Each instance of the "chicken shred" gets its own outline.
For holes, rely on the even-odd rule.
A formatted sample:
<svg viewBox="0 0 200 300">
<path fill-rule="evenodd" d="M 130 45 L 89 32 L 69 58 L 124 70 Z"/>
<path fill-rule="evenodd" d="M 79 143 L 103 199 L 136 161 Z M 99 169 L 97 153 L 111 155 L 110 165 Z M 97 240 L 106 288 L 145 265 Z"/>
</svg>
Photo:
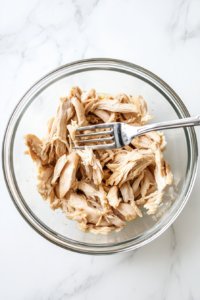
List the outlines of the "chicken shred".
<svg viewBox="0 0 200 300">
<path fill-rule="evenodd" d="M 63 198 L 65 195 L 73 185 L 75 182 L 76 175 L 79 159 L 79 157 L 77 153 L 76 152 L 72 152 L 67 158 L 67 162 L 62 170 L 60 175 L 59 186 L 59 190 L 60 198 Z"/>
<path fill-rule="evenodd" d="M 122 198 L 119 198 L 118 193 L 118 186 L 115 186 L 115 185 L 111 187 L 107 195 L 109 203 L 112 207 L 116 208 L 120 205 L 119 204 L 122 200 Z"/>
<path fill-rule="evenodd" d="M 53 210 L 60 208 L 64 211 L 68 219 L 77 221 L 80 230 L 94 234 L 106 235 L 113 231 L 118 232 L 126 226 L 126 221 L 131 221 L 143 216 L 138 206 L 144 206 L 148 214 L 155 214 L 164 196 L 163 191 L 167 185 L 172 185 L 173 177 L 169 164 L 164 158 L 163 153 L 166 143 L 163 133 L 154 131 L 144 134 L 133 139 L 129 145 L 121 149 L 105 150 L 92 150 L 89 143 L 83 143 L 85 150 L 72 150 L 73 144 L 77 145 L 76 134 L 76 127 L 113 122 L 122 122 L 135 126 L 144 126 L 153 116 L 149 115 L 146 103 L 142 96 L 129 97 L 121 92 L 114 97 L 107 94 L 97 94 L 94 88 L 83 94 L 79 86 L 73 86 L 69 92 L 68 96 L 61 98 L 55 116 L 48 121 L 46 138 L 41 139 L 33 134 L 27 134 L 24 138 L 29 151 L 26 151 L 39 168 L 38 183 L 38 191 L 44 200 L 49 199 L 50 206 Z M 84 130 L 85 135 L 92 132 Z M 108 135 L 101 135 L 98 137 L 108 137 Z M 90 139 L 90 137 L 84 137 L 83 139 Z"/>
<path fill-rule="evenodd" d="M 67 161 L 67 157 L 65 153 L 64 155 L 60 157 L 57 161 L 54 169 L 54 173 L 51 184 L 52 184 L 52 185 L 56 183 L 57 180 L 60 176 L 61 172 L 63 169 Z"/>
</svg>

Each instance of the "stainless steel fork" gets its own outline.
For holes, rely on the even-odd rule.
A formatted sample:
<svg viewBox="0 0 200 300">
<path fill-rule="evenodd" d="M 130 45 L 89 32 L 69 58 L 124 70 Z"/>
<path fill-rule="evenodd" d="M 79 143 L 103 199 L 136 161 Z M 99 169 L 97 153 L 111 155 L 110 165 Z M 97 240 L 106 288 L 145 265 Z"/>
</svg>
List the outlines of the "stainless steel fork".
<svg viewBox="0 0 200 300">
<path fill-rule="evenodd" d="M 171 121 L 164 122 L 137 127 L 131 126 L 124 123 L 107 123 L 77 128 L 76 131 L 94 130 L 99 129 L 111 129 L 108 131 L 97 132 L 85 134 L 79 134 L 75 137 L 88 137 L 102 135 L 111 135 L 107 138 L 92 139 L 86 140 L 78 140 L 77 143 L 109 142 L 107 141 L 113 142 L 108 144 L 105 143 L 101 145 L 91 145 L 87 147 L 98 150 L 101 149 L 114 149 L 121 148 L 128 145 L 134 138 L 140 135 L 144 134 L 148 132 L 160 130 L 170 129 L 182 127 L 187 127 L 196 126 L 200 125 L 200 116 L 195 116 L 197 117 L 193 117 Z M 85 146 L 76 146 L 72 149 L 85 149 Z"/>
</svg>

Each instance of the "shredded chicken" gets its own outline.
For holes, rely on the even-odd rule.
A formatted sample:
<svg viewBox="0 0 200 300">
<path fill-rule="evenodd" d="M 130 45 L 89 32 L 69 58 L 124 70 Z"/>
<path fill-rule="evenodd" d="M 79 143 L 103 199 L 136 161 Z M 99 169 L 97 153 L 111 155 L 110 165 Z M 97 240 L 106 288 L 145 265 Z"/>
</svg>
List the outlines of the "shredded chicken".
<svg viewBox="0 0 200 300">
<path fill-rule="evenodd" d="M 76 175 L 79 159 L 79 157 L 76 152 L 72 152 L 68 157 L 67 162 L 62 170 L 61 175 L 60 173 L 59 188 L 60 198 L 63 198 L 65 195 L 73 185 L 75 183 Z"/>
<path fill-rule="evenodd" d="M 85 150 L 77 150 L 77 152 L 80 157 L 82 161 L 81 162 L 84 166 L 85 167 L 86 175 L 94 181 L 94 183 L 98 185 L 102 183 L 101 182 L 103 177 L 103 172 L 102 167 L 99 160 L 96 157 L 91 148 L 85 147 Z"/>
<path fill-rule="evenodd" d="M 133 126 L 142 126 L 154 116 L 149 115 L 146 102 L 141 96 L 130 97 L 121 93 L 113 97 L 106 94 L 97 94 L 94 88 L 83 95 L 81 89 L 76 86 L 71 88 L 68 96 L 61 98 L 55 117 L 51 118 L 47 124 L 47 136 L 41 139 L 33 134 L 27 134 L 24 138 L 29 151 L 26 151 L 39 168 L 38 183 L 37 188 L 44 200 L 49 199 L 50 207 L 54 210 L 60 208 L 65 212 L 67 218 L 77 221 L 80 230 L 94 234 L 101 234 L 106 235 L 113 231 L 118 232 L 126 226 L 126 221 L 131 221 L 143 216 L 138 206 L 144 206 L 148 214 L 155 214 L 163 199 L 165 186 L 172 184 L 173 178 L 169 163 L 163 158 L 163 151 L 166 145 L 165 136 L 160 132 L 150 132 L 137 137 L 127 146 L 121 149 L 105 150 L 93 150 L 88 147 L 90 143 L 84 143 L 84 139 L 90 139 L 90 137 L 83 138 L 84 150 L 72 150 L 73 144 L 77 145 L 76 132 L 76 127 L 113 122 L 123 122 Z M 86 134 L 91 133 L 91 130 L 81 132 Z M 108 137 L 107 133 L 98 137 Z M 104 132 L 106 129 L 99 130 Z"/>
<path fill-rule="evenodd" d="M 65 153 L 63 156 L 62 156 L 58 159 L 54 169 L 54 173 L 53 178 L 51 183 L 53 186 L 54 182 L 55 184 L 57 180 L 60 176 L 61 172 L 63 169 L 67 161 L 67 157 Z"/>
<path fill-rule="evenodd" d="M 115 185 L 111 187 L 107 195 L 108 200 L 110 205 L 115 208 L 116 208 L 120 205 L 119 204 L 122 200 L 122 198 L 119 198 L 118 193 L 118 186 L 115 186 Z"/>
</svg>

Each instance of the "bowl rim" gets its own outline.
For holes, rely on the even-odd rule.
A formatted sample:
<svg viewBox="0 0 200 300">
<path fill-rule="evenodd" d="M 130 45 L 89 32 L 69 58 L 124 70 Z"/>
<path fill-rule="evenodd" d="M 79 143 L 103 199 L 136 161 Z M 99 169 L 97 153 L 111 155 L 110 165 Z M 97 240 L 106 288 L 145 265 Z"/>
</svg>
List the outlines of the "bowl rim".
<svg viewBox="0 0 200 300">
<path fill-rule="evenodd" d="M 198 149 L 196 135 L 194 128 L 190 128 L 185 130 L 187 145 L 192 146 L 192 156 L 193 160 L 191 161 L 193 170 L 187 184 L 187 189 L 181 204 L 171 218 L 166 223 L 163 227 L 149 235 L 146 240 L 145 237 L 151 229 L 157 226 L 159 222 L 149 230 L 136 237 L 120 243 L 102 245 L 96 244 L 96 245 L 77 242 L 67 238 L 63 240 L 63 236 L 59 234 L 55 235 L 50 231 L 42 227 L 42 222 L 38 223 L 37 221 L 16 197 L 16 192 L 12 177 L 8 172 L 11 156 L 9 150 L 7 154 L 7 147 L 10 151 L 10 146 L 7 142 L 9 134 L 14 134 L 10 130 L 14 118 L 20 108 L 29 96 L 37 87 L 40 83 L 41 84 L 52 77 L 55 74 L 67 69 L 75 67 L 82 67 L 82 73 L 85 65 L 88 64 L 93 64 L 92 70 L 97 70 L 104 69 L 101 67 L 94 69 L 95 64 L 107 64 L 113 65 L 114 69 L 110 68 L 110 70 L 114 70 L 120 72 L 120 68 L 129 68 L 133 72 L 124 71 L 125 73 L 139 78 L 147 82 L 151 79 L 151 85 L 166 97 L 168 93 L 173 99 L 180 110 L 185 117 L 189 117 L 190 115 L 187 109 L 182 101 L 172 88 L 156 75 L 153 73 L 137 65 L 121 60 L 106 58 L 94 58 L 90 59 L 85 59 L 72 62 L 59 67 L 50 72 L 37 81 L 34 85 L 31 86 L 18 103 L 13 111 L 6 127 L 3 140 L 2 155 L 2 162 L 4 178 L 8 191 L 15 206 L 28 224 L 37 232 L 42 236 L 51 242 L 63 248 L 76 252 L 95 255 L 108 254 L 133 250 L 146 244 L 153 240 L 163 233 L 174 221 L 178 216 L 187 202 L 193 187 L 197 173 L 198 161 Z M 133 240 L 137 239 L 141 236 L 144 239 L 133 245 Z M 170 99 L 170 103 L 174 108 L 174 102 Z M 191 137 L 187 137 L 187 130 L 189 131 Z M 180 111 L 176 109 L 175 109 L 178 115 Z M 146 81 L 144 75 L 148 78 Z M 137 76 L 135 72 L 135 75 L 133 71 L 137 72 Z"/>
</svg>

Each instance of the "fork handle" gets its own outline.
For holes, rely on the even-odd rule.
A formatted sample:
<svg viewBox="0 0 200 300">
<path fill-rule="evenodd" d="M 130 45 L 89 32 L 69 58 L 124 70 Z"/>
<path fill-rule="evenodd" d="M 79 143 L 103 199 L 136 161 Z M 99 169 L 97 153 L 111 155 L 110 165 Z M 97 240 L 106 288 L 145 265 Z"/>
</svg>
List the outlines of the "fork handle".
<svg viewBox="0 0 200 300">
<path fill-rule="evenodd" d="M 139 134 L 143 134 L 148 132 L 160 130 L 170 129 L 182 127 L 200 126 L 200 116 L 194 116 L 196 117 L 191 117 L 187 118 L 164 122 L 152 124 L 143 126 L 138 128 L 138 132 Z"/>
</svg>

